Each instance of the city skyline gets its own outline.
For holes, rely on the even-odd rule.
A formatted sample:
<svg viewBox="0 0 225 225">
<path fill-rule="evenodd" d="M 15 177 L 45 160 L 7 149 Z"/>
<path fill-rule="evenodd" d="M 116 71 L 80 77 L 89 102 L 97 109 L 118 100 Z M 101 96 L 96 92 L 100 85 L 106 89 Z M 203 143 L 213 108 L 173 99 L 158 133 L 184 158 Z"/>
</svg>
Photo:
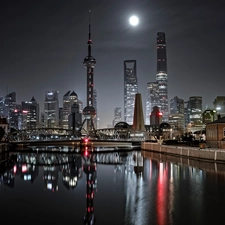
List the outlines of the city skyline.
<svg viewBox="0 0 225 225">
<path fill-rule="evenodd" d="M 145 1 L 115 1 L 111 2 L 102 0 L 95 4 L 93 1 L 83 1 L 78 3 L 73 1 L 67 1 L 63 3 L 59 1 L 47 1 L 36 3 L 30 1 L 16 2 L 4 2 L 0 10 L 2 24 L 0 72 L 1 76 L 0 89 L 0 97 L 12 92 L 17 92 L 17 102 L 29 101 L 33 96 L 40 105 L 41 111 L 43 111 L 45 91 L 59 90 L 59 103 L 61 107 L 63 95 L 69 90 L 75 91 L 79 99 L 85 103 L 86 95 L 86 72 L 83 66 L 83 58 L 87 54 L 88 10 L 92 10 L 92 39 L 93 43 L 92 54 L 96 59 L 94 87 L 98 94 L 98 114 L 101 126 L 106 127 L 113 119 L 113 111 L 115 107 L 123 107 L 123 64 L 124 60 L 137 59 L 138 92 L 142 94 L 143 111 L 145 111 L 146 93 L 147 83 L 155 79 L 156 73 L 156 32 L 165 32 L 167 39 L 168 93 L 169 99 L 177 96 L 186 100 L 191 96 L 202 96 L 203 102 L 203 110 L 211 106 L 216 96 L 225 96 L 222 84 L 224 80 L 223 73 L 223 54 L 225 47 L 216 43 L 224 39 L 225 35 L 223 28 L 224 14 L 221 0 L 215 4 L 210 1 L 203 1 L 193 4 L 188 1 L 179 1 L 173 0 L 166 4 L 162 1 L 153 2 Z M 130 27 L 128 20 L 132 14 L 136 14 L 140 20 L 139 26 Z"/>
</svg>

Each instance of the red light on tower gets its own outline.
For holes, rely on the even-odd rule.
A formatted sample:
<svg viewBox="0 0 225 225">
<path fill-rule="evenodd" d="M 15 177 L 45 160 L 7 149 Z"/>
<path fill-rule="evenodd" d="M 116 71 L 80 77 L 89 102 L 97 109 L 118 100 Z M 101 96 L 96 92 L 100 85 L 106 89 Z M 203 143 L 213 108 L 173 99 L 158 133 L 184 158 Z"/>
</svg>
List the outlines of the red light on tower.
<svg viewBox="0 0 225 225">
<path fill-rule="evenodd" d="M 159 112 L 159 116 L 162 116 L 163 115 L 162 112 Z"/>
</svg>

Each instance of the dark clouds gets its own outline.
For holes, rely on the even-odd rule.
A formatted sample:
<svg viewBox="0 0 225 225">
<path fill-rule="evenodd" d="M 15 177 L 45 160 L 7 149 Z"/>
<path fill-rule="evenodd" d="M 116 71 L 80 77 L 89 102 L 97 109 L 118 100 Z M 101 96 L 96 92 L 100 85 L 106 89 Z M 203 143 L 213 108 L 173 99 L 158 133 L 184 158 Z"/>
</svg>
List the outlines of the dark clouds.
<svg viewBox="0 0 225 225">
<path fill-rule="evenodd" d="M 211 106 L 216 95 L 225 95 L 223 84 L 225 80 L 223 66 L 225 46 L 223 42 L 225 38 L 224 25 L 225 19 L 223 1 L 202 1 L 172 0 L 168 1 L 162 0 L 132 0 L 103 0 L 81 1 L 42 0 L 38 1 L 4 1 L 0 10 L 0 26 L 1 30 L 0 43 L 0 74 L 1 78 L 0 87 L 0 96 L 4 96 L 8 92 L 17 91 L 18 104 L 23 100 L 29 100 L 34 96 L 43 109 L 44 92 L 48 90 L 59 90 L 60 103 L 62 107 L 62 96 L 69 90 L 74 90 L 86 105 L 86 72 L 83 66 L 83 60 L 87 53 L 88 23 L 88 10 L 91 9 L 92 33 L 93 44 L 92 53 L 97 62 L 95 69 L 94 82 L 98 95 L 98 106 L 101 125 L 105 126 L 112 123 L 114 107 L 123 107 L 123 60 L 132 59 L 137 59 L 138 81 L 138 89 L 142 93 L 143 107 L 145 111 L 145 104 L 146 84 L 150 81 L 155 81 L 156 63 L 156 32 L 161 31 L 166 32 L 167 45 L 169 97 L 179 96 L 186 100 L 193 95 L 199 95 L 203 97 L 203 104 Z M 140 25 L 134 28 L 129 26 L 128 19 L 131 14 L 137 14 L 140 19 Z"/>
</svg>

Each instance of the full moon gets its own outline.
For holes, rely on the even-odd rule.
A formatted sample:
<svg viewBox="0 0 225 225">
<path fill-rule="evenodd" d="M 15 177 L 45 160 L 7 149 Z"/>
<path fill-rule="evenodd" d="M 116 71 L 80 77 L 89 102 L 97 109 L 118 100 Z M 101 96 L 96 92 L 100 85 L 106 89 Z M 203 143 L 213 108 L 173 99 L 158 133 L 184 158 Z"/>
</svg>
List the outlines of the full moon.
<svg viewBox="0 0 225 225">
<path fill-rule="evenodd" d="M 129 23 L 133 26 L 137 26 L 139 22 L 139 18 L 138 17 L 133 15 L 133 17 L 132 15 L 129 19 Z"/>
</svg>

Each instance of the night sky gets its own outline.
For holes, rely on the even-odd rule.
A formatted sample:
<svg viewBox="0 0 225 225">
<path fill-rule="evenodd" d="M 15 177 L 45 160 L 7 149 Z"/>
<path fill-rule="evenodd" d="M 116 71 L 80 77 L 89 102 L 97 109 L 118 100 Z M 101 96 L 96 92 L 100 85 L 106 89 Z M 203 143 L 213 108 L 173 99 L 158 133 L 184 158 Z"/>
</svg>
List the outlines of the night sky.
<svg viewBox="0 0 225 225">
<path fill-rule="evenodd" d="M 225 96 L 224 56 L 225 48 L 225 11 L 224 0 L 198 0 L 194 1 L 186 0 L 74 0 L 43 0 L 11 1 L 1 1 L 0 16 L 1 31 L 0 40 L 0 96 L 4 96 L 8 93 L 17 92 L 17 103 L 31 100 L 32 96 L 39 102 L 42 112 L 45 91 L 59 90 L 60 107 L 62 107 L 62 97 L 69 90 L 76 92 L 80 101 L 81 99 L 86 107 L 86 71 L 83 65 L 83 59 L 87 56 L 88 24 L 88 11 L 91 10 L 92 54 L 96 60 L 94 75 L 94 86 L 97 91 L 100 126 L 105 128 L 108 124 L 112 124 L 114 107 L 123 107 L 124 85 L 123 60 L 137 59 L 138 92 L 142 94 L 143 111 L 145 115 L 145 107 L 147 82 L 156 80 L 156 34 L 161 31 L 166 33 L 168 69 L 168 91 L 169 99 L 177 96 L 186 100 L 191 96 L 203 96 L 203 111 L 207 106 L 212 108 L 212 103 L 216 96 Z M 128 20 L 132 14 L 138 15 L 140 21 L 137 27 L 130 26 Z"/>
</svg>

